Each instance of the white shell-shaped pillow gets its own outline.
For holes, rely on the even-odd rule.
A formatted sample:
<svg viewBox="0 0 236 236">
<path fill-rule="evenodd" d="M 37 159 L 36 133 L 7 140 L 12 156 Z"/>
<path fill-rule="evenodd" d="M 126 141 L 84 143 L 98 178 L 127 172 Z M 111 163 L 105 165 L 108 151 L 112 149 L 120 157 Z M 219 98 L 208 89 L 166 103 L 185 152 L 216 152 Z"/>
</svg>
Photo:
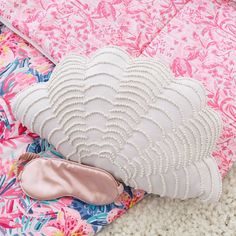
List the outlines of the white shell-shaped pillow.
<svg viewBox="0 0 236 236">
<path fill-rule="evenodd" d="M 68 56 L 57 65 L 49 82 L 36 84 L 19 93 L 13 101 L 12 105 L 15 116 L 32 131 L 46 139 L 69 160 L 102 168 L 110 172 L 129 186 L 142 189 L 148 192 L 170 197 L 183 199 L 198 197 L 205 201 L 218 201 L 221 191 L 221 179 L 216 162 L 211 155 L 212 151 L 221 131 L 221 121 L 217 114 L 207 106 L 205 92 L 200 83 L 188 78 L 181 78 L 175 79 L 168 68 L 159 61 L 149 58 L 132 58 L 124 51 L 116 47 L 106 47 L 96 52 L 90 59 L 73 54 Z"/>
</svg>

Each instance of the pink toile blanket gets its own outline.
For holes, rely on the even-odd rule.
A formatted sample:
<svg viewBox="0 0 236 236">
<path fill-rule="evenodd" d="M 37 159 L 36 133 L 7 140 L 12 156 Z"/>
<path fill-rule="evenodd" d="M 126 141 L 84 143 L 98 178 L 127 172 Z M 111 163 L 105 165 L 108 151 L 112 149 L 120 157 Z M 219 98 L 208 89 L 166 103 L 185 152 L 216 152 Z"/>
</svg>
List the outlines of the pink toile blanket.
<svg viewBox="0 0 236 236">
<path fill-rule="evenodd" d="M 189 76 L 201 82 L 207 90 L 208 104 L 221 115 L 223 122 L 223 132 L 212 154 L 217 160 L 220 171 L 224 177 L 236 159 L 236 65 L 235 61 L 236 55 L 236 2 L 231 0 L 93 0 L 80 1 L 76 0 L 0 0 L 0 20 L 11 29 L 29 42 L 53 62 L 57 63 L 65 55 L 71 52 L 76 52 L 83 55 L 87 55 L 105 45 L 119 45 L 135 56 L 143 55 L 160 58 L 168 64 L 176 76 Z M 7 206 L 2 212 L 6 215 L 10 210 L 15 209 L 12 204 L 11 195 L 19 201 L 23 213 L 19 219 L 13 213 L 6 220 L 26 230 L 20 232 L 31 232 L 29 214 L 35 204 L 39 206 L 37 215 L 44 218 L 35 218 L 36 222 L 46 222 L 54 232 L 62 232 L 66 235 L 70 235 L 74 230 L 68 231 L 59 224 L 66 224 L 67 218 L 73 221 L 74 213 L 70 209 L 74 207 L 85 215 L 90 211 L 91 222 L 96 222 L 90 233 L 95 233 L 101 225 L 105 225 L 110 220 L 99 221 L 96 210 L 92 211 L 88 206 L 80 205 L 76 202 L 70 205 L 69 210 L 62 208 L 60 204 L 68 206 L 63 202 L 59 204 L 52 222 L 44 217 L 47 213 L 46 206 L 42 207 L 39 203 L 30 202 L 30 198 L 21 202 L 11 191 L 2 205 Z M 12 162 L 14 156 L 23 152 L 21 136 L 14 144 L 14 153 L 12 150 L 0 153 L 2 159 L 6 162 Z M 133 199 L 140 199 L 144 196 L 142 192 L 134 193 L 130 192 L 127 196 L 131 203 Z M 1 49 L 0 66 L 4 55 L 4 60 L 10 63 L 4 44 Z M 26 73 L 16 78 L 20 86 L 25 80 Z M 0 131 L 9 135 L 14 135 L 5 128 L 9 125 L 6 121 L 5 125 Z M 114 210 L 113 219 L 126 210 Z M 4 231 L 8 227 L 6 223 L 2 223 L 0 218 L 0 226 Z M 3 139 L 2 144 L 13 145 L 9 139 Z M 3 164 L 1 168 L 6 173 L 12 171 Z M 4 106 L 7 106 L 6 98 L 1 95 Z M 36 232 L 43 236 L 43 226 Z M 30 138 L 34 134 L 27 133 L 23 138 Z M 43 69 L 39 64 L 35 63 L 36 68 Z M 50 208 L 54 203 L 45 203 Z M 46 67 L 53 66 L 48 61 Z M 0 75 L 0 83 L 5 78 Z M 1 178 L 0 181 L 0 191 L 6 191 L 1 189 Z M 17 56 L 18 57 L 24 52 L 20 52 Z M 36 54 L 35 50 L 29 52 Z M 32 76 L 29 72 L 26 76 Z M 10 66 L 5 63 L 4 67 Z M 110 207 L 108 212 L 113 211 Z M 25 83 L 23 87 L 28 87 Z M 0 132 L 0 137 L 4 136 Z M 10 186 L 11 182 L 6 183 Z"/>
</svg>

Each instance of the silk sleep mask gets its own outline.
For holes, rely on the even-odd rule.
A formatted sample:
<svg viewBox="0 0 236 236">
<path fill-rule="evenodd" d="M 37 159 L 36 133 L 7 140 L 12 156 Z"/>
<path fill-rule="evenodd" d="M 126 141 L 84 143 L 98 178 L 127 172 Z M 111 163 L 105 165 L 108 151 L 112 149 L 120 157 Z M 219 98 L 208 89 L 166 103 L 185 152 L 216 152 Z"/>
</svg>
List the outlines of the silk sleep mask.
<svg viewBox="0 0 236 236">
<path fill-rule="evenodd" d="M 90 204 L 99 205 L 109 204 L 115 201 L 118 196 L 123 192 L 123 185 L 114 179 L 112 175 L 105 171 L 100 169 L 75 163 L 65 160 L 54 158 L 40 158 L 39 155 L 31 153 L 25 153 L 19 157 L 17 174 L 20 185 L 23 191 L 29 196 L 35 199 L 42 200 L 50 200 L 64 196 L 72 196 Z"/>
<path fill-rule="evenodd" d="M 221 192 L 221 177 L 219 173 L 217 164 L 211 154 L 221 131 L 221 120 L 217 113 L 207 106 L 205 90 L 200 83 L 190 78 L 174 78 L 170 70 L 160 61 L 149 58 L 132 58 L 124 51 L 117 47 L 105 47 L 94 54 L 90 59 L 76 55 L 69 55 L 56 66 L 49 82 L 36 84 L 17 94 L 12 103 L 12 109 L 15 117 L 31 130 L 49 141 L 66 159 L 87 165 L 104 169 L 129 186 L 162 196 L 184 199 L 189 198 L 199 198 L 204 201 L 210 202 L 219 200 Z M 61 171 L 58 166 L 57 171 Z"/>
</svg>

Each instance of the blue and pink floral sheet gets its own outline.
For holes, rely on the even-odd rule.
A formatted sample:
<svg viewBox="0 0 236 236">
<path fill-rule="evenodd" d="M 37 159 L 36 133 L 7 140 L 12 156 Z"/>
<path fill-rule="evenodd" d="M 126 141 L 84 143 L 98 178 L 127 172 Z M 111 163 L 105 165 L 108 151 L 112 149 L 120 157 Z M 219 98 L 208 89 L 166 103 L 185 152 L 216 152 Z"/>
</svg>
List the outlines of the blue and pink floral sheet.
<svg viewBox="0 0 236 236">
<path fill-rule="evenodd" d="M 212 154 L 217 161 L 220 173 L 225 176 L 236 160 L 236 69 L 236 0 L 128 0 L 98 0 L 74 1 L 62 0 L 0 0 L 0 16 L 9 26 L 17 30 L 30 41 L 39 47 L 44 54 L 58 62 L 63 55 L 74 50 L 86 55 L 107 44 L 113 44 L 121 46 L 135 56 L 149 56 L 163 60 L 169 65 L 175 76 L 182 76 L 191 77 L 201 82 L 206 89 L 208 105 L 221 115 L 223 123 L 223 131 Z M 91 235 L 97 232 L 105 225 L 111 222 L 144 197 L 144 192 L 127 188 L 116 203 L 101 207 L 97 207 L 85 204 L 73 198 L 63 198 L 52 201 L 40 202 L 31 199 L 25 196 L 20 189 L 15 177 L 16 160 L 19 155 L 26 151 L 40 153 L 46 156 L 54 156 L 61 157 L 52 146 L 14 120 L 10 106 L 11 99 L 21 90 L 33 83 L 48 81 L 54 65 L 46 59 L 36 50 L 19 37 L 4 27 L 0 25 L 0 235 L 42 235 L 51 236 L 62 235 L 66 236 Z"/>
</svg>

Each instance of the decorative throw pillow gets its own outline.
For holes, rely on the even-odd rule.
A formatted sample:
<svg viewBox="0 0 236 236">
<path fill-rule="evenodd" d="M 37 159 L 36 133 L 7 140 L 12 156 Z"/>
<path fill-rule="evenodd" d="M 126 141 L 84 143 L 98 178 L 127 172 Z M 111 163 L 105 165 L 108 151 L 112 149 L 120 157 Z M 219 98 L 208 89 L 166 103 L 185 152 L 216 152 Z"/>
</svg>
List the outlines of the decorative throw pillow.
<svg viewBox="0 0 236 236">
<path fill-rule="evenodd" d="M 217 165 L 211 155 L 212 151 L 221 131 L 221 121 L 218 115 L 207 106 L 205 92 L 201 84 L 188 78 L 181 78 L 175 79 L 168 68 L 159 61 L 148 58 L 133 58 L 118 47 L 106 47 L 96 52 L 90 59 L 73 54 L 68 56 L 57 65 L 49 82 L 36 84 L 19 93 L 13 101 L 12 105 L 15 116 L 32 131 L 47 139 L 67 159 L 105 169 L 127 185 L 163 196 L 183 199 L 197 197 L 205 201 L 218 201 L 221 191 L 221 178 Z"/>
</svg>

